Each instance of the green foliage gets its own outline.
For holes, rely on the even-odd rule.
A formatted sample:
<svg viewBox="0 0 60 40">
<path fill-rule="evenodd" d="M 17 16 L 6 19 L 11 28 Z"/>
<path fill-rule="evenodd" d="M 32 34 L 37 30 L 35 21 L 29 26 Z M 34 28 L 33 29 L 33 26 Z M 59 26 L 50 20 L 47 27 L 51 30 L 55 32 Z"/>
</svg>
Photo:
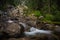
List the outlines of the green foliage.
<svg viewBox="0 0 60 40">
<path fill-rule="evenodd" d="M 44 20 L 47 21 L 52 21 L 54 18 L 54 16 L 50 14 L 46 14 Z"/>
<path fill-rule="evenodd" d="M 29 8 L 34 9 L 34 10 L 38 8 L 38 6 L 42 6 L 39 4 L 41 4 L 41 0 L 28 0 L 28 2 L 26 2 L 26 4 Z M 40 7 L 39 8 L 40 10 Z"/>
<path fill-rule="evenodd" d="M 57 11 L 56 15 L 54 15 L 54 20 L 52 21 L 57 21 L 58 22 L 59 21 L 60 23 L 60 11 Z"/>
<path fill-rule="evenodd" d="M 35 11 L 33 12 L 36 17 L 38 17 L 42 15 L 40 11 Z"/>
<path fill-rule="evenodd" d="M 20 4 L 20 0 L 8 0 L 9 4 L 16 6 Z"/>
<path fill-rule="evenodd" d="M 1 10 L 4 10 L 5 8 L 7 8 L 7 5 L 11 4 L 11 5 L 16 6 L 22 3 L 23 1 L 26 1 L 26 3 L 25 3 L 30 9 L 28 10 L 28 11 L 25 12 L 27 15 L 31 13 L 34 13 L 35 16 L 38 17 L 40 16 L 43 15 L 45 17 L 44 20 L 46 20 L 46 21 L 52 21 L 53 20 L 53 21 L 60 21 L 60 13 L 59 10 L 57 8 L 59 4 L 57 4 L 57 0 L 34 0 L 32 1 L 32 0 L 0 0 L 0 8 Z M 33 12 L 30 11 L 29 10 L 33 10 Z M 37 9 L 40 9 L 40 10 L 37 10 Z M 52 2 L 50 3 L 50 1 Z M 50 4 L 52 4 L 50 5 Z M 60 6 L 59 7 L 60 7 Z"/>
</svg>

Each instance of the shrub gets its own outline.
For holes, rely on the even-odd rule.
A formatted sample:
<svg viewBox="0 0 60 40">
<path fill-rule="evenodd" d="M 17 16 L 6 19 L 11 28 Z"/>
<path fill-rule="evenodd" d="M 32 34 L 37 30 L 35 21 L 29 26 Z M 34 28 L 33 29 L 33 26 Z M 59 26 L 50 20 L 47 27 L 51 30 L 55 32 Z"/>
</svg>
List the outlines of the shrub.
<svg viewBox="0 0 60 40">
<path fill-rule="evenodd" d="M 47 21 L 52 21 L 54 18 L 54 16 L 50 14 L 46 14 L 44 20 Z"/>
<path fill-rule="evenodd" d="M 40 11 L 36 10 L 38 11 L 33 11 L 34 15 L 37 17 L 38 17 L 42 15 Z"/>
<path fill-rule="evenodd" d="M 52 20 L 58 22 L 59 21 L 60 23 L 60 14 L 59 10 L 56 14 L 55 16 L 54 14 L 54 20 Z"/>
</svg>

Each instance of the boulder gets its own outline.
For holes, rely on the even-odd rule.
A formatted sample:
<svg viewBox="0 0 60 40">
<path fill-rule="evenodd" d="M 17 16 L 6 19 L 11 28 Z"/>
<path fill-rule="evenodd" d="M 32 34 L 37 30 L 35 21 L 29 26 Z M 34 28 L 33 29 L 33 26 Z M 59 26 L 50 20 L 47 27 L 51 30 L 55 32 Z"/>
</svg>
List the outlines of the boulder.
<svg viewBox="0 0 60 40">
<path fill-rule="evenodd" d="M 14 36 L 12 37 L 18 36 L 22 36 L 19 34 L 23 34 L 24 30 L 24 27 L 19 25 L 18 23 L 15 23 L 11 21 L 8 22 L 11 22 L 6 24 L 8 25 L 4 28 L 4 32 L 8 34 L 10 36 Z"/>
</svg>

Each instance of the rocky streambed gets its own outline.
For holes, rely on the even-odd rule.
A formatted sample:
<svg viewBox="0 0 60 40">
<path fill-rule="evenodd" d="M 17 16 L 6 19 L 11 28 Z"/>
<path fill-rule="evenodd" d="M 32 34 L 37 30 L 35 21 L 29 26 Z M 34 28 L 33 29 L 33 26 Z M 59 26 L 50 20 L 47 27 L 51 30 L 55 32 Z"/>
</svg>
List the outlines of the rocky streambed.
<svg viewBox="0 0 60 40">
<path fill-rule="evenodd" d="M 4 12 L 0 11 L 0 40 L 60 40 L 60 26 L 59 25 L 50 24 L 45 22 L 42 22 L 37 20 L 37 18 L 33 15 L 32 16 L 25 16 L 25 15 L 23 15 L 23 11 L 24 9 L 22 10 L 21 9 L 15 8 L 14 7 L 12 8 L 10 7 L 10 9 L 8 9 L 5 11 Z M 22 8 L 23 8 L 23 5 Z M 19 7 L 19 6 L 18 6 Z M 38 21 L 38 22 L 37 21 Z"/>
</svg>

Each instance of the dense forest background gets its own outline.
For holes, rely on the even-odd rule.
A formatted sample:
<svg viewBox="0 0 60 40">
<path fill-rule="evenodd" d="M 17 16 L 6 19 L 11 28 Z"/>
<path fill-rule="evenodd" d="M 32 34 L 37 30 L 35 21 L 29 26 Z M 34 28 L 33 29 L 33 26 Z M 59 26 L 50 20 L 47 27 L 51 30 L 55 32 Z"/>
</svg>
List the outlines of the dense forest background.
<svg viewBox="0 0 60 40">
<path fill-rule="evenodd" d="M 29 6 L 27 7 L 30 9 L 31 13 L 32 11 L 36 13 L 35 14 L 38 16 L 42 16 L 40 15 L 44 16 L 44 20 L 47 21 L 49 21 L 60 22 L 60 0 L 32 0 L 34 1 L 30 0 L 0 0 L 0 8 L 1 10 L 5 10 L 6 9 L 8 4 L 14 5 L 16 7 L 18 5 L 22 5 L 20 4 L 24 1 L 23 5 Z"/>
</svg>

